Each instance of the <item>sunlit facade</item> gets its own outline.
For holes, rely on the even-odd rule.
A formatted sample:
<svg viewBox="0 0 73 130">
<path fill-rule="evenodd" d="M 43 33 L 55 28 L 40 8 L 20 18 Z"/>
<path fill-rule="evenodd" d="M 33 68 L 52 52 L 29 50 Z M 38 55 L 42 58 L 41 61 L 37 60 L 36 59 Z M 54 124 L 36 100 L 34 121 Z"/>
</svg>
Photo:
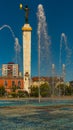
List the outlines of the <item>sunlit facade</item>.
<svg viewBox="0 0 73 130">
<path fill-rule="evenodd" d="M 16 86 L 17 89 L 21 89 L 22 91 L 23 87 L 23 78 L 21 77 L 16 77 L 18 78 L 12 77 L 0 77 L 0 87 L 4 86 L 6 90 L 7 91 L 9 91 L 7 92 L 11 91 L 12 87 Z"/>
<path fill-rule="evenodd" d="M 2 67 L 2 76 L 13 77 L 18 77 L 19 73 L 19 69 L 18 64 L 10 63 L 6 64 L 3 64 Z"/>
</svg>

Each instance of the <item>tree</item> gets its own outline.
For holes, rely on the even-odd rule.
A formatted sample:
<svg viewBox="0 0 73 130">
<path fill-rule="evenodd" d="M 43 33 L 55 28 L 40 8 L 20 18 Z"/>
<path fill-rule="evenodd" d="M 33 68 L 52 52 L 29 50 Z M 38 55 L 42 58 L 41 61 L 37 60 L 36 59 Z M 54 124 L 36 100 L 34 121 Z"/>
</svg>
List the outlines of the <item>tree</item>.
<svg viewBox="0 0 73 130">
<path fill-rule="evenodd" d="M 71 86 L 67 86 L 66 84 L 65 95 L 73 95 L 73 87 Z"/>
<path fill-rule="evenodd" d="M 63 83 L 62 84 L 58 84 L 56 88 L 57 93 L 61 95 L 72 95 L 73 91 L 73 88 L 72 87 L 67 85 Z"/>
<path fill-rule="evenodd" d="M 63 83 L 59 83 L 55 89 L 56 94 L 59 95 L 65 95 L 66 86 L 67 85 Z"/>
<path fill-rule="evenodd" d="M 32 86 L 30 87 L 31 91 L 30 96 L 34 97 L 38 97 L 38 87 L 36 86 Z"/>
<path fill-rule="evenodd" d="M 17 98 L 17 93 L 16 92 L 12 92 L 10 93 L 11 97 L 15 98 L 16 96 Z"/>
<path fill-rule="evenodd" d="M 6 92 L 5 89 L 5 87 L 4 86 L 0 86 L 0 96 L 4 96 Z"/>
<path fill-rule="evenodd" d="M 27 91 L 18 90 L 18 94 L 17 92 L 18 97 L 28 97 L 29 95 Z"/>
<path fill-rule="evenodd" d="M 15 85 L 13 86 L 12 87 L 12 92 L 15 92 L 17 90 L 17 86 Z"/>
<path fill-rule="evenodd" d="M 40 95 L 43 97 L 47 97 L 51 96 L 51 89 L 49 85 L 47 84 L 49 83 L 43 83 L 45 84 L 41 84 L 40 89 Z"/>
<path fill-rule="evenodd" d="M 38 97 L 39 95 L 39 90 L 40 88 L 40 93 L 41 97 L 49 97 L 51 94 L 50 90 L 51 90 L 49 85 L 47 84 L 49 83 L 43 83 L 45 84 L 41 84 L 39 89 L 37 86 L 31 86 L 31 91 L 30 96 L 34 97 Z"/>
</svg>

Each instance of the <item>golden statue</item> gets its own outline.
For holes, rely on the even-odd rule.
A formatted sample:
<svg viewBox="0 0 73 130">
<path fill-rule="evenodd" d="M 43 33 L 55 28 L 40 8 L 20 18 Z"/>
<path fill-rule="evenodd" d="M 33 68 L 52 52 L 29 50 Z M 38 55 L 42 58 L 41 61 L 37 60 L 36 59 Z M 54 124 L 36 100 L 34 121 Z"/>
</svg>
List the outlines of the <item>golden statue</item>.
<svg viewBox="0 0 73 130">
<path fill-rule="evenodd" d="M 28 21 L 29 9 L 27 5 L 26 4 L 25 9 L 21 3 L 20 5 L 20 9 L 23 9 L 25 12 L 25 23 L 28 23 Z"/>
</svg>

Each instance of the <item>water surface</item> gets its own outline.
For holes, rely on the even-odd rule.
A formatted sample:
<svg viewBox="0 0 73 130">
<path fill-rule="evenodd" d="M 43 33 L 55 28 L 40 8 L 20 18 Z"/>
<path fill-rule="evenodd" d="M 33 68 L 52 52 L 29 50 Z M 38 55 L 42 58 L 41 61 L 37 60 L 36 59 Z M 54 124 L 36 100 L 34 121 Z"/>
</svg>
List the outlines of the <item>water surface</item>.
<svg viewBox="0 0 73 130">
<path fill-rule="evenodd" d="M 10 101 L 6 100 L 0 100 L 0 130 L 42 130 L 73 130 L 73 100 L 49 100 L 43 101 L 43 100 L 39 103 L 38 104 L 38 100 L 19 100 L 13 101 L 15 100 Z"/>
</svg>

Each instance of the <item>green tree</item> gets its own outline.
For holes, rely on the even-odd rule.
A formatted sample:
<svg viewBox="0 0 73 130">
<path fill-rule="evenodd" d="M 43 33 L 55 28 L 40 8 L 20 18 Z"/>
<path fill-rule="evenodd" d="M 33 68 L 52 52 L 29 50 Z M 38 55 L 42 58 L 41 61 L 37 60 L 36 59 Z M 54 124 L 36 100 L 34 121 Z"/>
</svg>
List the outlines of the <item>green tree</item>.
<svg viewBox="0 0 73 130">
<path fill-rule="evenodd" d="M 13 86 L 12 87 L 12 92 L 15 92 L 17 90 L 17 86 L 15 85 Z"/>
<path fill-rule="evenodd" d="M 43 83 L 45 84 L 41 84 L 39 89 L 38 86 L 31 86 L 31 91 L 30 96 L 34 97 L 38 97 L 39 95 L 39 90 L 40 88 L 40 93 L 41 97 L 48 97 L 52 94 L 49 93 L 51 93 L 50 90 L 51 90 L 49 85 L 47 84 L 49 83 Z"/>
<path fill-rule="evenodd" d="M 47 84 L 49 83 L 43 83 L 45 84 L 41 84 L 40 89 L 40 95 L 43 97 L 47 97 L 51 96 L 51 89 L 49 85 Z"/>
<path fill-rule="evenodd" d="M 16 92 L 12 92 L 10 93 L 11 97 L 15 98 L 16 96 L 17 98 L 17 93 Z"/>
<path fill-rule="evenodd" d="M 34 97 L 38 97 L 38 87 L 37 86 L 35 87 L 36 86 L 31 86 L 30 89 L 31 91 L 30 96 Z"/>
<path fill-rule="evenodd" d="M 63 83 L 60 84 L 59 83 L 55 89 L 55 92 L 59 95 L 65 95 L 66 85 Z"/>
<path fill-rule="evenodd" d="M 63 83 L 62 84 L 58 84 L 56 88 L 55 89 L 58 94 L 63 95 L 72 95 L 73 93 L 73 88 L 72 87 L 67 85 Z"/>
<path fill-rule="evenodd" d="M 18 94 L 17 92 L 18 97 L 28 97 L 29 96 L 28 92 L 20 90 L 18 90 Z"/>
<path fill-rule="evenodd" d="M 4 86 L 0 86 L 0 96 L 4 96 L 6 92 L 5 89 L 5 87 Z"/>
<path fill-rule="evenodd" d="M 65 93 L 65 95 L 73 95 L 73 87 L 71 86 L 66 86 Z"/>
</svg>

